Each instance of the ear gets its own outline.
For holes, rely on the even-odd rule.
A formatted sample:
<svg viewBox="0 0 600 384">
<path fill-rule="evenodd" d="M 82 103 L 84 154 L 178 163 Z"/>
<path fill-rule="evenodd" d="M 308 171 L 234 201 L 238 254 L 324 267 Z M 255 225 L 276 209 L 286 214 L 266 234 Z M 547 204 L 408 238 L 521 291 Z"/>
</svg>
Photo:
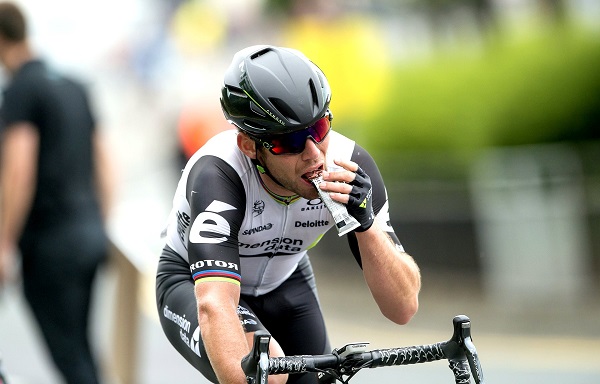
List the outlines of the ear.
<svg viewBox="0 0 600 384">
<path fill-rule="evenodd" d="M 237 144 L 239 149 L 247 156 L 251 159 L 256 159 L 256 142 L 245 133 L 240 131 L 237 136 Z"/>
</svg>

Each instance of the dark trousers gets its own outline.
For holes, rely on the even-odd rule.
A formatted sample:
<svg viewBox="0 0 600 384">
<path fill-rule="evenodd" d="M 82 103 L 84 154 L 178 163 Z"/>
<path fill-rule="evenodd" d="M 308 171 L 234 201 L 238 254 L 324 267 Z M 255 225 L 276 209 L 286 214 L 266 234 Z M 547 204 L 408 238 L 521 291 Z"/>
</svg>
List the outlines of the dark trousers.
<svg viewBox="0 0 600 384">
<path fill-rule="evenodd" d="M 107 252 L 107 240 L 102 226 L 95 223 L 88 224 L 79 222 L 75 225 L 59 226 L 43 231 L 28 234 L 21 240 L 21 251 L 23 259 L 23 285 L 25 297 L 38 324 L 49 351 L 54 362 L 68 384 L 96 384 L 100 382 L 89 342 L 89 315 L 93 283 L 99 267 L 106 258 Z"/>
<path fill-rule="evenodd" d="M 304 257 L 296 270 L 280 287 L 262 296 L 256 297 L 243 295 L 240 299 L 241 319 L 247 332 L 252 332 L 258 329 L 266 330 L 278 341 L 286 355 L 321 354 L 331 352 L 323 316 L 318 302 L 314 276 L 308 257 Z M 161 256 L 157 272 L 157 304 L 162 327 L 168 339 L 181 355 L 210 381 L 216 383 L 216 376 L 210 365 L 200 334 L 197 317 L 197 310 L 194 292 L 194 283 L 191 277 L 188 264 L 166 246 Z M 315 373 L 289 375 L 288 384 L 313 384 L 331 382 L 327 380 L 319 381 Z M 255 320 L 251 323 L 246 321 Z"/>
</svg>

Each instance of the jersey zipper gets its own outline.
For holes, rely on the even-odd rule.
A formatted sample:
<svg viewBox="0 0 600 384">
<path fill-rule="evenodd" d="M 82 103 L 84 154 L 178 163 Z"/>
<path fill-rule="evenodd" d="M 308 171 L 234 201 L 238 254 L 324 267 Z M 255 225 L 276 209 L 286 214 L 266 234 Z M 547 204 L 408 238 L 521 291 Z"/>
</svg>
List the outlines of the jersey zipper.
<svg viewBox="0 0 600 384">
<path fill-rule="evenodd" d="M 289 204 L 285 204 L 285 208 L 283 213 L 284 217 L 282 224 L 280 235 L 280 241 L 279 245 L 281 245 L 281 241 L 283 241 L 285 233 L 285 229 L 287 226 L 287 222 L 289 210 Z M 280 249 L 278 248 L 274 250 L 274 251 L 268 259 L 272 259 L 278 251 Z"/>
<path fill-rule="evenodd" d="M 255 295 L 259 289 L 262 285 L 264 280 L 264 274 L 269 264 L 275 255 L 278 251 L 278 249 L 275 249 L 270 256 L 269 256 L 264 264 L 262 269 L 260 273 L 260 280 L 258 286 L 259 287 L 255 287 Z M 284 237 L 286 225 L 288 217 L 289 209 L 289 204 L 286 204 L 283 214 L 285 219 L 282 221 L 282 225 L 280 235 L 280 241 L 282 241 Z"/>
</svg>

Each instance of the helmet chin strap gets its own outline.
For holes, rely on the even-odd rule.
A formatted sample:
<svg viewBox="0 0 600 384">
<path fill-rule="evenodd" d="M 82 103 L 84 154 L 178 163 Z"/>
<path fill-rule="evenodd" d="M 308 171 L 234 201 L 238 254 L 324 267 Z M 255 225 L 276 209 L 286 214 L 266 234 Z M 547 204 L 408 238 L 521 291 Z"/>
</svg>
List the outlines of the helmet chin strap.
<svg viewBox="0 0 600 384">
<path fill-rule="evenodd" d="M 252 162 L 256 167 L 259 172 L 266 175 L 270 178 L 278 185 L 286 189 L 287 189 L 284 185 L 279 182 L 271 173 L 265 165 L 261 164 L 261 163 L 258 159 L 258 151 L 256 151 L 256 157 L 253 159 L 251 159 Z"/>
</svg>

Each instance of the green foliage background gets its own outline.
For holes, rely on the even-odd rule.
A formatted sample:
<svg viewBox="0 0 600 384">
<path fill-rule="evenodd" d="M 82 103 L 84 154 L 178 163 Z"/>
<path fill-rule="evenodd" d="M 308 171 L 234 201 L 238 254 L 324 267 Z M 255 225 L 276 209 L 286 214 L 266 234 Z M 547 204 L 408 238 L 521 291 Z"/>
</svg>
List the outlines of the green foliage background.
<svg viewBox="0 0 600 384">
<path fill-rule="evenodd" d="M 467 47 L 446 52 L 441 51 L 419 62 L 401 63 L 395 67 L 387 90 L 382 96 L 379 110 L 359 120 L 342 116 L 336 122 L 336 128 L 359 140 L 373 154 L 387 159 L 403 152 L 421 151 L 443 153 L 440 168 L 450 164 L 452 159 L 466 163 L 480 149 L 492 146 L 517 145 L 563 141 L 580 141 L 600 138 L 600 39 L 596 34 L 565 26 L 550 28 L 517 38 L 490 37 L 482 48 Z M 381 167 L 398 173 L 403 166 L 392 160 L 383 163 Z"/>
</svg>

